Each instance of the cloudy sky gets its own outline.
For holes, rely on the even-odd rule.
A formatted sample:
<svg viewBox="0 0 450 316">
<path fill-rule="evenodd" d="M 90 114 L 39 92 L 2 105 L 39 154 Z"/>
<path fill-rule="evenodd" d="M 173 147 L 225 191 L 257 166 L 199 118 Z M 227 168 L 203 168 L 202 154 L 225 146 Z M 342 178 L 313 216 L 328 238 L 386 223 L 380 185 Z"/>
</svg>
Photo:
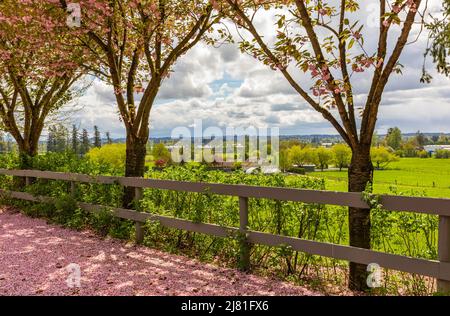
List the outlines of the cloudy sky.
<svg viewBox="0 0 450 316">
<path fill-rule="evenodd" d="M 178 126 L 192 127 L 195 119 L 202 119 L 203 127 L 217 126 L 225 130 L 226 127 L 279 127 L 281 134 L 336 134 L 334 128 L 303 101 L 279 72 L 270 69 L 251 57 L 244 55 L 233 45 L 225 45 L 215 48 L 200 44 L 183 57 L 176 65 L 170 79 L 164 81 L 151 115 L 150 137 L 170 136 L 172 130 Z M 404 66 L 403 75 L 392 75 L 383 98 L 376 130 L 383 134 L 389 127 L 398 126 L 404 132 L 450 132 L 450 80 L 435 73 L 433 66 L 429 63 L 429 69 L 434 78 L 431 84 L 423 84 L 419 82 L 427 38 L 426 32 L 422 32 L 417 41 L 406 47 L 400 61 Z M 118 117 L 113 90 L 110 86 L 95 80 L 93 85 L 77 102 L 83 108 L 72 115 L 72 120 L 82 128 L 92 129 L 92 125 L 98 125 L 103 132 L 110 131 L 113 137 L 123 137 L 125 134 L 123 126 Z M 358 15 L 359 20 L 367 22 L 364 35 L 368 51 L 376 46 L 377 28 L 371 27 L 377 15 L 371 0 L 366 0 Z M 352 78 L 355 91 L 357 106 L 364 103 L 370 80 L 369 71 Z M 273 35 L 273 23 L 276 12 L 270 12 L 258 20 L 258 29 L 269 38 Z M 305 75 L 295 71 L 290 65 L 294 75 L 301 83 L 308 84 Z M 441 0 L 430 0 L 429 7 L 434 11 Z M 409 37 L 411 41 L 420 34 L 417 26 Z"/>
</svg>

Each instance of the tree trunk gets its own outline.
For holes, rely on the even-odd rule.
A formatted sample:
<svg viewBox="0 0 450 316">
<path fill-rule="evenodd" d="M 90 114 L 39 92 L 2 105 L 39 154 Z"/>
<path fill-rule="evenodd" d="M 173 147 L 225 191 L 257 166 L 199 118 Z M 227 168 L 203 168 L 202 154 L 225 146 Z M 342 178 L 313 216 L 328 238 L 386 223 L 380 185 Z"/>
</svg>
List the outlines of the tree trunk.
<svg viewBox="0 0 450 316">
<path fill-rule="evenodd" d="M 146 154 L 146 148 L 147 138 L 143 139 L 130 136 L 127 136 L 126 145 L 126 156 L 125 177 L 143 177 L 144 175 L 145 160 Z M 124 187 L 124 194 L 122 204 L 124 208 L 130 208 L 133 206 L 133 202 L 135 195 L 135 187 Z"/>
<path fill-rule="evenodd" d="M 26 170 L 33 169 L 33 160 L 37 155 L 38 154 L 37 149 L 37 143 L 30 141 L 30 142 L 21 146 L 19 146 L 19 168 L 22 170 Z M 23 177 L 16 177 L 14 180 L 15 186 L 18 188 L 23 188 L 23 187 L 26 183 L 25 178 Z M 34 179 L 30 179 L 32 183 Z"/>
<path fill-rule="evenodd" d="M 370 156 L 370 146 L 359 148 L 353 152 L 351 162 L 348 171 L 348 192 L 363 192 L 366 188 L 368 182 L 372 183 L 373 179 L 373 167 Z M 368 249 L 370 249 L 371 244 L 370 235 L 370 209 L 364 209 L 349 207 L 349 228 L 350 246 Z M 367 265 L 350 262 L 349 281 L 349 289 L 361 291 L 368 289 L 367 278 L 368 274 L 367 269 Z"/>
</svg>

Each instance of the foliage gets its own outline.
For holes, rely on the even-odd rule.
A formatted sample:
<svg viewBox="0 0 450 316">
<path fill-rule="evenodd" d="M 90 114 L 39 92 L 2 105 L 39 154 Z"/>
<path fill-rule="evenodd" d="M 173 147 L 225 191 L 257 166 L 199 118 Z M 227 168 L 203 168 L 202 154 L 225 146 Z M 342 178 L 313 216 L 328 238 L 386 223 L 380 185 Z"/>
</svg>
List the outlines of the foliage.
<svg viewBox="0 0 450 316">
<path fill-rule="evenodd" d="M 82 48 L 72 45 L 66 45 L 70 38 L 65 32 L 66 26 L 66 15 L 64 11 L 57 15 L 52 8 L 54 1 L 14 1 L 8 0 L 0 2 L 0 125 L 16 140 L 20 152 L 27 155 L 32 156 L 37 154 L 39 139 L 44 128 L 45 122 L 62 107 L 78 96 L 84 89 L 79 87 L 75 88 L 75 83 L 85 73 L 71 60 L 82 53 Z"/>
<path fill-rule="evenodd" d="M 393 154 L 385 147 L 373 147 L 371 150 L 371 158 L 377 169 L 381 169 L 384 168 L 390 163 L 394 161 L 398 161 L 398 157 Z"/>
<path fill-rule="evenodd" d="M 446 150 L 440 149 L 438 150 L 436 150 L 435 154 L 435 158 L 440 159 L 446 159 L 450 158 L 450 150 Z"/>
<path fill-rule="evenodd" d="M 442 0 L 442 13 L 440 17 L 432 17 L 432 21 L 426 25 L 430 32 L 429 36 L 431 44 L 427 48 L 425 56 L 431 54 L 433 61 L 436 65 L 438 72 L 448 76 L 450 75 L 450 64 L 448 60 L 448 57 L 450 53 L 450 23 L 448 22 L 450 18 L 450 0 Z M 432 78 L 430 74 L 425 69 L 425 62 L 424 64 L 421 82 L 430 82 Z"/>
<path fill-rule="evenodd" d="M 94 128 L 94 147 L 100 148 L 102 145 L 101 136 L 100 132 L 98 128 L 99 127 L 95 125 Z"/>
<path fill-rule="evenodd" d="M 287 169 L 287 172 L 292 173 L 300 174 L 305 175 L 306 173 L 305 169 L 300 167 L 291 167 Z"/>
<path fill-rule="evenodd" d="M 163 143 L 158 143 L 153 146 L 152 153 L 153 158 L 155 161 L 155 165 L 158 161 L 160 162 L 156 165 L 161 165 L 163 166 L 169 162 L 171 161 L 171 156 L 169 151 L 165 146 Z"/>
<path fill-rule="evenodd" d="M 333 159 L 333 153 L 331 150 L 321 147 L 319 147 L 314 151 L 315 153 L 316 164 L 322 171 L 329 166 Z"/>
<path fill-rule="evenodd" d="M 86 156 L 89 160 L 98 164 L 108 164 L 121 172 L 123 172 L 125 165 L 126 149 L 126 145 L 121 143 L 115 144 L 107 144 L 100 147 L 94 147 L 90 149 Z"/>
<path fill-rule="evenodd" d="M 83 129 L 82 132 L 80 148 L 80 153 L 81 155 L 85 155 L 89 150 L 91 146 L 91 143 L 89 137 L 88 131 L 85 129 Z"/>
<path fill-rule="evenodd" d="M 290 163 L 299 166 L 303 166 L 307 164 L 310 164 L 315 162 L 315 154 L 314 150 L 310 147 L 303 147 L 303 148 L 297 145 L 295 145 L 289 149 L 289 151 L 288 155 Z"/>
<path fill-rule="evenodd" d="M 402 140 L 402 135 L 400 129 L 397 127 L 393 127 L 395 128 L 389 128 L 387 133 L 385 141 L 386 141 L 386 145 L 390 147 L 395 150 L 397 150 L 400 148 Z"/>
<path fill-rule="evenodd" d="M 351 158 L 352 154 L 351 150 L 347 145 L 343 144 L 337 144 L 332 147 L 332 150 L 334 154 L 334 160 L 337 167 L 341 170 L 349 165 L 350 163 Z"/>
</svg>

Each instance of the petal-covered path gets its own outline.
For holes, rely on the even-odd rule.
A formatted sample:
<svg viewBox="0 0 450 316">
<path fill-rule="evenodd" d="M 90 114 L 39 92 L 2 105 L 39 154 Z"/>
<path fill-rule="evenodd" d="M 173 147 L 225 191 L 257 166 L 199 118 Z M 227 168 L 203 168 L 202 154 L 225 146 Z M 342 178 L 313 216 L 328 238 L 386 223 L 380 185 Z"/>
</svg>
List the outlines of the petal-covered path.
<svg viewBox="0 0 450 316">
<path fill-rule="evenodd" d="M 32 218 L 5 208 L 0 208 L 0 295 L 316 295 L 320 294 L 305 288 L 274 280 L 202 263 L 196 260 L 113 239 L 103 239 L 88 231 L 80 232 L 63 228 L 55 225 L 47 224 L 45 220 Z M 70 285 L 76 285 L 77 264 L 80 268 L 80 287 L 69 287 L 67 280 Z"/>
</svg>

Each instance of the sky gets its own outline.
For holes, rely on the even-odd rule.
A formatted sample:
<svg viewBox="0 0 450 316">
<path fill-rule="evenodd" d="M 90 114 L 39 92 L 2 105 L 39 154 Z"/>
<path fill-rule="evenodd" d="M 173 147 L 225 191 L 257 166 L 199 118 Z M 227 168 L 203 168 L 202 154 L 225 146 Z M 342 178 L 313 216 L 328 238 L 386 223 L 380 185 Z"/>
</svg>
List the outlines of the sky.
<svg viewBox="0 0 450 316">
<path fill-rule="evenodd" d="M 271 69 L 249 56 L 242 54 L 236 45 L 225 44 L 217 48 L 200 43 L 180 59 L 175 66 L 170 78 L 164 81 L 151 114 L 150 137 L 169 137 L 175 127 L 193 127 L 195 120 L 201 119 L 203 127 L 216 126 L 224 130 L 228 127 L 278 127 L 281 135 L 312 134 L 336 134 L 334 128 L 307 104 L 294 90 L 280 73 Z M 427 41 L 427 32 L 421 32 L 417 25 L 410 35 L 409 41 L 418 40 L 406 46 L 400 61 L 404 66 L 402 75 L 393 74 L 385 90 L 380 109 L 376 129 L 379 134 L 384 134 L 389 127 L 397 126 L 404 132 L 450 132 L 450 79 L 436 73 L 431 62 L 427 62 L 427 67 L 433 78 L 431 85 L 420 83 L 423 56 Z M 114 139 L 126 136 L 123 126 L 119 119 L 113 88 L 102 82 L 94 80 L 91 87 L 77 101 L 79 110 L 71 114 L 71 121 L 82 128 L 92 129 L 93 124 L 99 126 L 101 132 L 109 131 Z M 363 32 L 367 50 L 371 51 L 375 48 L 377 37 L 377 29 L 371 26 L 375 24 L 377 14 L 372 0 L 362 1 L 361 10 L 353 17 L 365 22 L 366 26 Z M 369 71 L 352 77 L 355 93 L 356 106 L 363 104 L 370 84 Z M 270 41 L 274 34 L 275 11 L 267 12 L 258 19 L 257 29 Z M 309 83 L 307 76 L 296 70 L 294 65 L 290 65 L 288 69 L 292 71 L 296 79 L 307 88 Z M 440 0 L 430 0 L 428 6 L 431 11 L 435 11 L 439 4 Z M 395 31 L 390 38 L 391 49 L 399 28 L 394 26 Z"/>
</svg>

